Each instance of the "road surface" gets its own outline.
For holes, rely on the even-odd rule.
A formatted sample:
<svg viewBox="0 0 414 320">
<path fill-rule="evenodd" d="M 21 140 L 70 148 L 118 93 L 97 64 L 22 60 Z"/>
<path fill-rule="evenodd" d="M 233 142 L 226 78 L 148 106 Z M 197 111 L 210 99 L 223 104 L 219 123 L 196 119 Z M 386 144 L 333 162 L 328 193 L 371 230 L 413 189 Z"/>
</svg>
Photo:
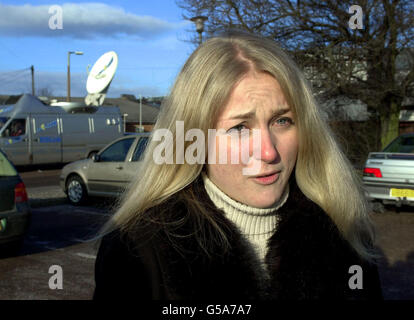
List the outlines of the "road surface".
<svg viewBox="0 0 414 320">
<path fill-rule="evenodd" d="M 32 224 L 26 236 L 23 249 L 18 256 L 0 258 L 0 299 L 91 299 L 94 286 L 94 266 L 97 249 L 96 242 L 84 242 L 93 236 L 111 212 L 110 206 L 102 205 L 101 200 L 84 207 L 74 207 L 66 203 L 63 192 L 58 185 L 60 169 L 42 170 L 37 169 L 33 171 L 26 171 L 21 174 L 28 190 L 29 196 L 36 205 L 33 209 Z M 379 270 L 384 299 L 397 299 L 414 300 L 414 208 L 404 207 L 398 212 L 391 207 L 387 207 L 385 212 L 372 214 L 377 232 L 377 240 L 376 244 L 382 256 L 379 266 Z M 50 276 L 49 268 L 54 265 L 61 266 L 63 274 L 63 289 L 50 290 L 49 285 Z M 52 206 L 50 199 L 58 200 Z"/>
</svg>

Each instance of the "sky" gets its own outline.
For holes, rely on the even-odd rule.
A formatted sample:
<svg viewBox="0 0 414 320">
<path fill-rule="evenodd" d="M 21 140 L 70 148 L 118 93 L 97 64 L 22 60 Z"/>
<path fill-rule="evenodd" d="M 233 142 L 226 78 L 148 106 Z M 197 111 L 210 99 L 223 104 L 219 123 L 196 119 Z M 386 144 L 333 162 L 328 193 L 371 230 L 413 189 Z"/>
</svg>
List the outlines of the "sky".
<svg viewBox="0 0 414 320">
<path fill-rule="evenodd" d="M 195 30 L 194 24 L 182 18 L 183 11 L 176 5 L 175 0 L 159 0 L 113 1 L 102 0 L 95 2 L 74 0 L 70 2 L 57 0 L 47 1 L 0 1 L 0 94 L 9 94 L 32 93 L 30 66 L 34 65 L 35 83 L 35 91 L 45 88 L 55 96 L 67 96 L 67 63 L 68 51 L 82 51 L 84 55 L 71 55 L 70 61 L 71 81 L 71 96 L 82 97 L 86 96 L 87 66 L 91 67 L 101 55 L 109 51 L 115 51 L 119 57 L 118 68 L 107 94 L 108 97 L 119 97 L 122 93 L 145 97 L 166 95 L 173 84 L 174 80 L 180 69 L 196 46 L 188 41 Z M 59 9 L 63 20 L 57 20 Z"/>
</svg>

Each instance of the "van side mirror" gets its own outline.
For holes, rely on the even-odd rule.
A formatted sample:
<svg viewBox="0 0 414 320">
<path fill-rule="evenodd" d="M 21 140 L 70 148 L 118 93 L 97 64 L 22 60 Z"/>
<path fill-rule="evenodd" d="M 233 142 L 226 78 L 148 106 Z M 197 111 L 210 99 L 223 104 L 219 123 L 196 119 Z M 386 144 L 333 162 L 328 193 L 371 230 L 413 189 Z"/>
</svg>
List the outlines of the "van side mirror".
<svg viewBox="0 0 414 320">
<path fill-rule="evenodd" d="M 92 156 L 93 162 L 99 162 L 100 160 L 100 155 L 99 154 L 95 154 Z"/>
</svg>

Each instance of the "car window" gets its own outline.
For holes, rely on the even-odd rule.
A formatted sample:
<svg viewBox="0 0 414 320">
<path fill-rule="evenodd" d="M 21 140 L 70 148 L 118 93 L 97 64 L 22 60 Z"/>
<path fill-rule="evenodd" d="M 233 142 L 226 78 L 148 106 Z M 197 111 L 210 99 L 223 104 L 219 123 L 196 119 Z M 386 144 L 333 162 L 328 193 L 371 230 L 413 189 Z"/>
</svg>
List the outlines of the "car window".
<svg viewBox="0 0 414 320">
<path fill-rule="evenodd" d="M 120 162 L 124 161 L 129 150 L 134 140 L 134 138 L 130 138 L 132 139 L 124 139 L 117 142 L 110 146 L 100 154 L 100 162 Z"/>
<path fill-rule="evenodd" d="M 13 166 L 9 161 L 4 155 L 4 154 L 0 152 L 0 176 L 17 176 L 17 173 Z"/>
<path fill-rule="evenodd" d="M 414 136 L 401 136 L 396 139 L 388 146 L 383 150 L 383 152 L 404 153 L 414 153 Z"/>
<path fill-rule="evenodd" d="M 3 133 L 3 137 L 14 137 L 24 135 L 26 132 L 26 119 L 13 119 L 9 124 Z"/>
<path fill-rule="evenodd" d="M 142 158 L 143 154 L 148 142 L 148 137 L 141 137 L 138 142 L 134 151 L 133 157 L 132 157 L 131 161 L 138 161 L 142 160 Z"/>
</svg>

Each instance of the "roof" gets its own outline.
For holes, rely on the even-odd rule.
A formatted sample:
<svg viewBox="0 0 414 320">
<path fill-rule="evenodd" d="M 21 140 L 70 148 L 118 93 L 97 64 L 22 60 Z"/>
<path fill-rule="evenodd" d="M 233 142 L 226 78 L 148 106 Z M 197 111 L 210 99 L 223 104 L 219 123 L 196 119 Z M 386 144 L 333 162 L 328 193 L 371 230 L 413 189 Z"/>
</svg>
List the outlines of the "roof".
<svg viewBox="0 0 414 320">
<path fill-rule="evenodd" d="M 126 122 L 139 122 L 140 116 L 140 103 L 136 102 L 123 98 L 106 98 L 104 103 L 108 105 L 115 105 L 119 107 L 122 114 L 129 114 L 126 118 Z M 142 103 L 142 122 L 147 124 L 156 122 L 160 109 L 157 107 Z"/>
<path fill-rule="evenodd" d="M 0 108 L 0 115 L 5 116 L 12 116 L 18 112 L 25 113 L 42 113 L 47 114 L 54 113 L 65 114 L 69 113 L 63 108 L 58 106 L 49 106 L 44 104 L 36 97 L 29 94 L 23 94 L 20 98 L 15 104 L 1 105 Z M 100 108 L 99 107 L 94 110 L 88 112 L 90 113 L 99 113 L 107 111 L 112 112 L 119 112 L 118 108 L 112 107 L 108 109 Z"/>
<path fill-rule="evenodd" d="M 21 94 L 19 95 L 0 95 L 0 106 L 3 105 L 7 105 L 14 104 L 19 100 L 22 95 Z"/>
<path fill-rule="evenodd" d="M 128 114 L 126 118 L 126 122 L 139 122 L 140 117 L 139 114 L 140 110 L 140 106 L 139 102 L 123 97 L 125 98 L 105 98 L 103 107 L 112 106 L 118 106 L 121 112 L 121 115 Z M 160 109 L 157 107 L 142 103 L 142 124 L 153 124 L 156 122 Z M 71 101 L 76 102 L 83 102 L 85 98 L 81 97 L 71 97 Z M 59 101 L 66 101 L 66 97 L 52 97 L 49 99 L 56 99 Z"/>
</svg>

